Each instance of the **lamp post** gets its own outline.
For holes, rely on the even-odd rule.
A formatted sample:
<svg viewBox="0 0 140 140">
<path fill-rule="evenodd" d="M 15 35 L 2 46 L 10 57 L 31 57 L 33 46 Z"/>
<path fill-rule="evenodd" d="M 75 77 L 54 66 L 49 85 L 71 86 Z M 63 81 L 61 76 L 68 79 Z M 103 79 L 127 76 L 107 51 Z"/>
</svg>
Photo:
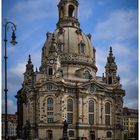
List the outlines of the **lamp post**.
<svg viewBox="0 0 140 140">
<path fill-rule="evenodd" d="M 17 44 L 16 39 L 15 33 L 16 27 L 16 26 L 13 22 L 9 21 L 7 21 L 4 26 L 5 27 L 4 30 L 5 28 L 4 33 L 5 33 L 4 40 L 4 47 L 5 53 L 4 57 L 5 63 L 5 90 L 4 88 L 5 96 L 5 140 L 9 139 L 8 138 L 8 129 L 7 114 L 7 94 L 8 90 L 7 85 L 7 57 L 8 59 L 7 54 L 7 29 L 8 25 L 11 25 L 12 33 L 12 37 L 11 35 L 12 40 L 9 42 L 13 45 L 16 45 Z"/>
</svg>

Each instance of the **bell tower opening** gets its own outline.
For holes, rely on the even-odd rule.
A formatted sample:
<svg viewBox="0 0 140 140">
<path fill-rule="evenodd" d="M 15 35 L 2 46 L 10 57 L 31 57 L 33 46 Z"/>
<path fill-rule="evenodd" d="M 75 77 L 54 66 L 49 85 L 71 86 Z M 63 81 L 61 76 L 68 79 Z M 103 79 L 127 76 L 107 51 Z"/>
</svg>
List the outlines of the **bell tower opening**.
<svg viewBox="0 0 140 140">
<path fill-rule="evenodd" d="M 75 9 L 73 5 L 69 5 L 69 17 L 74 17 L 74 15 Z"/>
<path fill-rule="evenodd" d="M 64 7 L 61 7 L 60 10 L 60 18 L 63 18 L 64 11 Z"/>
<path fill-rule="evenodd" d="M 108 80 L 108 84 L 112 84 L 112 77 L 109 77 Z"/>
</svg>

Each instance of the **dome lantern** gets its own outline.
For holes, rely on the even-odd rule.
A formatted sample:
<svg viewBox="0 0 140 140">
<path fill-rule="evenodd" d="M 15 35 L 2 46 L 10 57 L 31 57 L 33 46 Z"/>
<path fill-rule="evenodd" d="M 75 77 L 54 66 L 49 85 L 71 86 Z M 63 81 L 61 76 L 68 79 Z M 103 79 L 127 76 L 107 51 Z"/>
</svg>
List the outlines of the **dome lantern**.
<svg viewBox="0 0 140 140">
<path fill-rule="evenodd" d="M 67 27 L 67 26 L 79 28 L 80 25 L 78 21 L 78 4 L 79 4 L 77 0 L 60 0 L 60 1 L 58 5 L 59 15 L 59 20 L 57 24 L 57 28 Z"/>
</svg>

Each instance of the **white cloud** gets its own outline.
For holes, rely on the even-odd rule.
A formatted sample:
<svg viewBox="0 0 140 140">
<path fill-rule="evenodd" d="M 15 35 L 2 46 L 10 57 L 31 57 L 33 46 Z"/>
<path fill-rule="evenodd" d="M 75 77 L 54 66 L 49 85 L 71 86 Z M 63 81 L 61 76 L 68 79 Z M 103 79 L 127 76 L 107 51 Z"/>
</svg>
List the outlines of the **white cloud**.
<svg viewBox="0 0 140 140">
<path fill-rule="evenodd" d="M 18 64 L 14 67 L 9 68 L 7 75 L 8 80 L 7 78 L 8 84 L 7 82 L 8 90 L 8 98 L 11 97 L 12 99 L 18 90 L 19 89 L 21 88 L 21 85 L 23 81 L 23 74 L 25 71 L 25 64 L 20 63 Z M 4 83 L 3 81 L 2 87 L 2 91 L 4 92 Z M 3 76 L 3 80 L 4 80 L 4 74 Z"/>
<path fill-rule="evenodd" d="M 93 6 L 91 1 L 80 0 L 82 1 L 80 1 L 79 10 L 81 12 L 78 12 L 79 16 L 79 19 L 84 20 L 85 22 L 85 20 L 90 18 L 92 16 L 93 12 Z M 92 5 L 92 6 L 91 7 L 91 5 Z"/>
<path fill-rule="evenodd" d="M 22 23 L 21 21 L 25 22 L 24 21 L 24 20 L 29 21 L 27 22 L 43 19 L 48 17 L 52 17 L 56 16 L 56 10 L 57 10 L 56 6 L 57 0 L 40 0 L 42 1 L 38 0 L 28 0 L 26 1 L 19 1 L 14 5 L 12 9 L 9 13 L 11 13 L 11 15 L 18 15 L 19 20 L 20 18 L 20 23 Z"/>
<path fill-rule="evenodd" d="M 103 49 L 100 49 L 96 50 L 96 65 L 98 69 L 98 75 L 103 75 L 101 74 L 105 72 L 105 67 L 104 69 L 105 65 L 106 65 L 108 52 L 106 51 L 102 48 Z"/>
<path fill-rule="evenodd" d="M 137 28 L 138 24 L 137 16 L 137 11 L 133 10 L 118 10 L 113 12 L 112 12 L 106 20 L 102 21 L 99 22 L 96 26 L 94 34 L 96 40 L 97 39 L 108 39 L 112 42 L 113 41 L 122 41 L 128 39 L 134 39 L 132 38 L 137 37 L 138 32 Z"/>
<path fill-rule="evenodd" d="M 11 67 L 9 71 L 9 75 L 14 75 L 16 77 L 17 76 L 21 76 L 25 71 L 25 66 L 26 68 L 25 63 L 20 63 L 18 64 L 14 67 Z"/>
<path fill-rule="evenodd" d="M 33 53 L 32 56 L 32 62 L 34 65 L 34 70 L 35 70 L 37 66 L 38 69 L 41 64 L 41 50 L 40 53 Z"/>
<path fill-rule="evenodd" d="M 138 108 L 138 99 L 129 99 L 131 100 L 126 100 L 124 103 L 124 107 L 126 107 L 136 109 Z"/>
<path fill-rule="evenodd" d="M 129 63 L 128 58 L 133 58 L 129 60 L 137 60 L 138 59 L 138 55 L 137 48 L 135 48 L 135 46 L 128 45 L 127 42 L 125 43 L 112 43 L 113 48 L 115 55 L 123 56 L 123 60 L 125 56 L 125 60 L 126 58 Z"/>
</svg>

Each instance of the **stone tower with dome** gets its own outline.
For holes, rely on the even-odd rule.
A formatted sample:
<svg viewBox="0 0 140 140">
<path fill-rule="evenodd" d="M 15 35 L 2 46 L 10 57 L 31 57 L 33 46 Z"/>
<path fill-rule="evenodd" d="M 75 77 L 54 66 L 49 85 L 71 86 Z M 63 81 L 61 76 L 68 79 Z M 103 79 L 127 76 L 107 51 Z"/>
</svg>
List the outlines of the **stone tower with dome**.
<svg viewBox="0 0 140 140">
<path fill-rule="evenodd" d="M 21 89 L 18 91 L 16 96 L 17 100 L 17 105 L 18 125 L 17 130 L 18 138 L 31 139 L 35 138 L 51 140 L 58 140 L 62 138 L 63 132 L 63 122 L 66 120 L 68 124 L 68 134 L 69 140 L 80 140 L 83 138 L 89 140 L 104 139 L 117 140 L 121 140 L 123 127 L 122 121 L 123 105 L 123 97 L 125 93 L 120 83 L 120 78 L 117 74 L 117 66 L 115 62 L 115 56 L 114 58 L 111 46 L 110 49 L 105 68 L 105 75 L 100 77 L 96 75 L 97 69 L 95 55 L 96 51 L 91 42 L 91 34 L 86 35 L 80 27 L 80 24 L 78 20 L 78 0 L 60 0 L 58 5 L 59 17 L 56 30 L 52 33 L 48 32 L 46 35 L 46 40 L 42 49 L 41 67 L 35 71 L 34 70 L 30 54 L 24 75 L 24 80 Z"/>
</svg>

